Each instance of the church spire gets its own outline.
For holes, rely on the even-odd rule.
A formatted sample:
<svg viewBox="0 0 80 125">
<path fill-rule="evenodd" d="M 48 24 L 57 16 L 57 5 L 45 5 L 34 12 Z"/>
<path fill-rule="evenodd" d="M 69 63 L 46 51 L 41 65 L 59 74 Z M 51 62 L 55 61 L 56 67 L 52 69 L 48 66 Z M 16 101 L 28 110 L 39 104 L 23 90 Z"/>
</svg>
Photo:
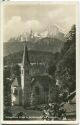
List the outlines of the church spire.
<svg viewBox="0 0 80 125">
<path fill-rule="evenodd" d="M 27 44 L 25 40 L 24 44 L 24 48 L 23 57 L 23 66 L 25 66 L 25 64 L 29 64 L 30 63 L 29 59 L 28 54 Z"/>
<path fill-rule="evenodd" d="M 29 77 L 29 72 L 30 64 L 28 54 L 27 44 L 25 40 L 24 45 L 23 58 L 22 62 L 21 71 L 21 79 L 22 93 L 22 104 L 25 105 L 25 103 L 28 103 L 29 97 L 29 92 L 30 92 L 29 88 L 30 80 L 29 79 L 30 75 Z M 26 92 L 26 90 L 27 90 L 27 91 Z M 26 95 L 27 95 L 27 96 L 26 97 Z"/>
</svg>

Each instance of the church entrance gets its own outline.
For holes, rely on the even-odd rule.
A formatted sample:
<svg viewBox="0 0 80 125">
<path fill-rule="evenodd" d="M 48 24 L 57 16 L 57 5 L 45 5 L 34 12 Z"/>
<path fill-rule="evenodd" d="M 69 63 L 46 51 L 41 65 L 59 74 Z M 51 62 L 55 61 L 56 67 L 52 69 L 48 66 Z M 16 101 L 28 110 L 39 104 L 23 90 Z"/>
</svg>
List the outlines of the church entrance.
<svg viewBox="0 0 80 125">
<path fill-rule="evenodd" d="M 38 105 L 43 103 L 44 101 L 44 90 L 42 86 L 38 83 L 34 85 L 32 89 L 31 96 L 31 105 Z"/>
</svg>

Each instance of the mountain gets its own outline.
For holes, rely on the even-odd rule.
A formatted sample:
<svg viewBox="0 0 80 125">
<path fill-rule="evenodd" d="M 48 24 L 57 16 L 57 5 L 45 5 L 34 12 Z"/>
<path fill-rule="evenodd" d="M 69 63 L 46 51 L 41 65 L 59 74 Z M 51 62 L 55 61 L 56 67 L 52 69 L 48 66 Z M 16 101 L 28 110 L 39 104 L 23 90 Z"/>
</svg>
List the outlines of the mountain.
<svg viewBox="0 0 80 125">
<path fill-rule="evenodd" d="M 47 37 L 54 38 L 58 39 L 62 41 L 65 41 L 65 34 L 62 32 L 61 32 L 60 28 L 56 25 L 52 25 L 50 24 L 45 31 L 41 33 L 42 38 L 43 37 Z"/>
<path fill-rule="evenodd" d="M 35 40 L 37 39 L 34 38 L 29 41 L 27 41 L 27 44 L 28 50 L 41 51 L 45 51 L 54 53 L 59 52 L 60 52 L 64 44 L 64 41 L 62 41 L 56 38 L 52 38 L 46 37 L 44 38 Z M 16 52 L 23 51 L 24 45 L 25 44 L 18 39 L 12 38 L 14 39 L 10 39 L 9 42 L 6 42 L 3 44 L 4 56 L 6 56 L 10 54 L 12 54 Z"/>
<path fill-rule="evenodd" d="M 31 32 L 27 33 L 27 32 L 25 33 L 27 40 L 27 42 L 28 50 L 43 51 L 51 52 L 53 53 L 60 52 L 63 46 L 66 39 L 65 38 L 64 32 L 63 34 L 60 29 L 57 25 L 55 25 L 49 24 L 42 32 L 38 33 L 39 32 L 33 32 L 31 29 Z M 4 43 L 4 56 L 6 56 L 15 52 L 23 51 L 23 47 L 24 45 L 22 41 L 21 43 L 21 37 L 22 39 L 21 35 L 16 38 L 12 38 L 7 42 Z"/>
</svg>

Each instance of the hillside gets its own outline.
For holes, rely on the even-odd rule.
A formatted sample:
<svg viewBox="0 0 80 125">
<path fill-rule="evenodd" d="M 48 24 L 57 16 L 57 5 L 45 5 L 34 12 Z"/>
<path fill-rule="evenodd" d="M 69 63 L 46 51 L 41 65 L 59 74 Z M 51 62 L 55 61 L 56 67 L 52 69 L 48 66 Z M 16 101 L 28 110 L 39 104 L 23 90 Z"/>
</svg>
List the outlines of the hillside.
<svg viewBox="0 0 80 125">
<path fill-rule="evenodd" d="M 62 41 L 58 39 L 54 38 L 50 38 L 46 37 L 47 38 L 38 39 L 37 41 L 33 40 L 32 40 L 28 42 L 27 41 L 28 50 L 41 51 L 45 51 L 54 53 L 59 52 L 60 52 L 64 44 L 64 41 Z M 4 56 L 8 56 L 7 55 L 22 51 L 23 51 L 24 46 L 23 48 L 24 44 L 22 41 L 21 43 L 19 39 L 12 39 L 8 42 L 4 43 L 3 47 L 4 49 Z"/>
<path fill-rule="evenodd" d="M 28 51 L 29 59 L 31 63 L 35 62 L 39 62 L 40 64 L 40 62 L 44 63 L 48 63 L 52 61 L 52 59 L 54 63 L 55 61 L 55 56 L 50 52 L 36 51 L 30 51 L 32 50 Z M 23 62 L 22 61 L 23 51 L 19 51 L 21 52 L 17 52 L 4 57 L 4 65 L 9 65 L 13 63 L 14 64 Z"/>
</svg>

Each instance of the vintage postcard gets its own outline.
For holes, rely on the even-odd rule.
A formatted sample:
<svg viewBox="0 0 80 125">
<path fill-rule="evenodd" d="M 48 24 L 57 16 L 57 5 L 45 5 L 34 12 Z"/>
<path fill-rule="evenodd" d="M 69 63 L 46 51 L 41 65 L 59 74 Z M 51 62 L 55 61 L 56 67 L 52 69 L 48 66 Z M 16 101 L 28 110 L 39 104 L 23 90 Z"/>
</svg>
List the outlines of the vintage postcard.
<svg viewBox="0 0 80 125">
<path fill-rule="evenodd" d="M 4 125 L 13 125 L 11 124 L 1 124 Z M 77 124 L 68 124 L 71 125 L 79 125 Z M 15 125 L 22 125 L 20 124 L 12 124 Z M 66 124 L 60 124 L 63 125 L 68 125 Z M 58 124 L 53 124 L 55 125 L 60 125 Z M 35 124 L 38 125 L 42 125 L 40 124 Z M 42 124 L 45 125 L 49 125 L 47 124 Z M 24 125 L 25 125 L 25 124 L 21 124 Z M 29 124 L 32 125 L 34 124 Z M 52 124 L 48 124 L 51 125 L 52 125 Z M 28 124 L 26 124 L 26 125 L 27 125 Z"/>
<path fill-rule="evenodd" d="M 60 122 L 61 121 L 68 122 L 72 121 L 76 122 L 77 117 L 76 98 L 76 83 L 77 85 L 76 78 L 76 25 L 77 13 L 76 15 L 77 3 L 75 2 L 4 2 L 2 6 L 2 18 L 3 30 L 2 34 L 3 46 L 3 82 L 1 91 L 2 91 L 2 116 L 3 121 L 15 121 L 26 122 L 32 121 L 32 122 L 36 121 L 45 122 L 49 121 L 54 123 L 56 121 Z"/>
</svg>

